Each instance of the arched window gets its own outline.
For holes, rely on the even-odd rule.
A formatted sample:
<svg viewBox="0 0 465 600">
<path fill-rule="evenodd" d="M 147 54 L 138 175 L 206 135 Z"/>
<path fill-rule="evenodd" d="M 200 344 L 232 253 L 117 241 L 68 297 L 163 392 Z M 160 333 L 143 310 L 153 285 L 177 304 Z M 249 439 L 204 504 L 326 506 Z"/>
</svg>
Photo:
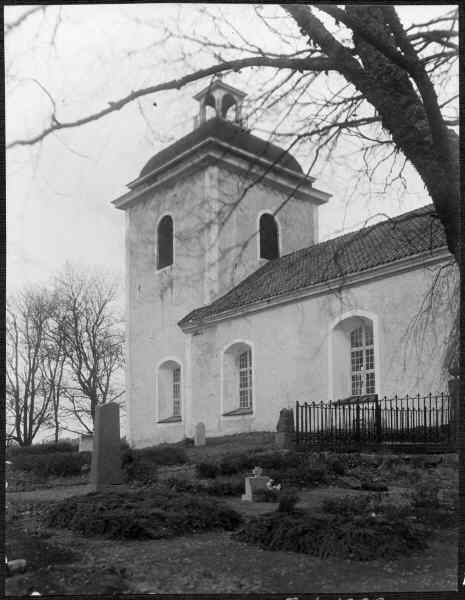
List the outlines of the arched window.
<svg viewBox="0 0 465 600">
<path fill-rule="evenodd" d="M 173 221 L 171 216 L 165 215 L 158 224 L 157 233 L 157 269 L 161 269 L 172 264 L 173 264 Z"/>
<path fill-rule="evenodd" d="M 252 409 L 252 354 L 250 348 L 239 354 L 239 408 Z"/>
<path fill-rule="evenodd" d="M 347 399 L 353 396 L 362 396 L 380 393 L 379 384 L 379 342 L 376 338 L 375 315 L 359 314 L 355 310 L 344 317 L 333 325 L 330 332 L 329 349 L 330 353 L 329 362 L 330 367 L 329 382 L 329 390 L 330 400 L 338 400 Z"/>
<path fill-rule="evenodd" d="M 182 385 L 181 376 L 181 366 L 176 360 L 167 360 L 158 367 L 157 378 L 158 422 L 172 422 L 181 420 L 181 394 Z"/>
<path fill-rule="evenodd" d="M 371 322 L 365 322 L 353 329 L 350 334 L 351 358 L 351 391 L 352 395 L 356 396 L 375 393 L 375 368 L 374 359 L 373 328 Z"/>
<path fill-rule="evenodd" d="M 224 353 L 223 358 L 222 382 L 223 390 L 223 415 L 229 415 L 251 413 L 253 408 L 253 379 L 252 350 L 249 344 L 242 342 L 236 342 L 229 347 Z"/>
<path fill-rule="evenodd" d="M 279 258 L 279 235 L 277 222 L 273 215 L 266 213 L 261 215 L 259 223 L 260 258 L 271 260 L 274 259 Z"/>
</svg>

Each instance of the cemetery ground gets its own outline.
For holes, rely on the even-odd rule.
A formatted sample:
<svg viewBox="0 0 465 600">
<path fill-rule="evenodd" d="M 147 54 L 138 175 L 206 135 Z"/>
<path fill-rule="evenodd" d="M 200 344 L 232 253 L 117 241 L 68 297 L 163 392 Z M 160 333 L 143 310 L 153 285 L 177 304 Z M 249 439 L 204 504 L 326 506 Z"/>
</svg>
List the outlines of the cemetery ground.
<svg viewBox="0 0 465 600">
<path fill-rule="evenodd" d="M 27 470 L 29 462 L 25 458 L 8 468 L 6 547 L 8 559 L 26 558 L 27 571 L 6 578 L 7 595 L 24 595 L 36 590 L 43 594 L 190 593 L 306 592 L 442 590 L 455 589 L 456 573 L 457 531 L 454 516 L 457 503 L 457 463 L 455 455 L 405 456 L 354 454 L 308 454 L 303 458 L 275 449 L 273 433 L 237 435 L 208 440 L 205 447 L 166 445 L 143 451 L 122 450 L 126 481 L 117 494 L 90 494 L 86 456 L 58 457 L 32 460 L 35 470 Z M 272 492 L 255 502 L 241 501 L 245 477 L 255 465 L 262 465 L 264 473 L 282 482 L 281 513 Z M 343 534 L 339 539 L 320 537 L 319 548 L 325 546 L 325 552 L 311 550 L 316 534 L 306 537 L 300 520 L 304 516 L 315 527 L 328 523 Z M 384 511 L 383 505 L 390 506 L 401 518 L 394 528 L 401 532 L 404 522 L 412 525 L 392 547 L 378 527 L 397 516 Z M 305 543 L 298 552 L 286 549 L 294 544 L 288 533 L 295 525 Z M 356 521 L 364 536 L 351 541 Z M 62 465 L 74 463 L 65 476 L 58 476 Z M 277 525 L 271 537 L 262 534 L 265 528 Z M 402 513 L 413 499 L 416 511 Z M 108 515 L 105 527 L 95 515 Z M 372 554 L 363 555 L 364 543 Z M 378 551 L 384 540 L 386 552 Z M 344 523 L 351 527 L 344 535 Z M 409 551 L 399 548 L 399 540 Z"/>
</svg>

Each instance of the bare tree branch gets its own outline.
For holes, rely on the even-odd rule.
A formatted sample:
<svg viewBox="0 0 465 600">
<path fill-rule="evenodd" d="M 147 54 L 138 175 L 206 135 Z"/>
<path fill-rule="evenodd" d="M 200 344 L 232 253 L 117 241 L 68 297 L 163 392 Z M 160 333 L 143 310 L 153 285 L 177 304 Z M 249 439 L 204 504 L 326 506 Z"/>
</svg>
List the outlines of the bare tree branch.
<svg viewBox="0 0 465 600">
<path fill-rule="evenodd" d="M 36 6 L 26 11 L 19 17 L 14 21 L 5 24 L 4 30 L 5 32 L 5 37 L 11 33 L 15 30 L 30 17 L 38 12 L 43 12 L 46 10 L 46 6 Z"/>
<path fill-rule="evenodd" d="M 54 114 L 52 115 L 51 124 L 39 134 L 30 138 L 14 140 L 6 145 L 7 149 L 28 145 L 32 145 L 42 140 L 52 133 L 59 130 L 77 127 L 97 120 L 113 112 L 120 110 L 125 106 L 141 97 L 162 91 L 174 89 L 179 89 L 187 84 L 215 74 L 227 71 L 238 71 L 244 68 L 258 66 L 285 69 L 327 71 L 335 68 L 335 63 L 325 58 L 289 58 L 285 57 L 273 58 L 259 56 L 223 62 L 176 79 L 160 84 L 139 89 L 118 100 L 109 102 L 109 107 L 93 113 L 85 117 L 73 121 L 59 122 Z"/>
</svg>

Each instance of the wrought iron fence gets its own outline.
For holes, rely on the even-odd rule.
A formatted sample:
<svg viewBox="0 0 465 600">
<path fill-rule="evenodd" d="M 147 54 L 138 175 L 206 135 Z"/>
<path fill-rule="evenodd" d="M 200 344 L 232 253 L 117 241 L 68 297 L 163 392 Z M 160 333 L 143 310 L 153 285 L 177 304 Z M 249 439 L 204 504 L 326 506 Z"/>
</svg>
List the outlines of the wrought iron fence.
<svg viewBox="0 0 465 600">
<path fill-rule="evenodd" d="M 452 446 L 454 442 L 454 428 L 455 416 L 449 394 L 443 393 L 435 395 L 394 397 L 380 399 L 375 395 L 363 397 L 352 397 L 346 400 L 327 403 L 320 402 L 296 403 L 295 418 L 296 442 L 298 446 L 314 446 L 326 449 L 346 447 L 374 446 L 382 444 L 428 444 Z"/>
</svg>

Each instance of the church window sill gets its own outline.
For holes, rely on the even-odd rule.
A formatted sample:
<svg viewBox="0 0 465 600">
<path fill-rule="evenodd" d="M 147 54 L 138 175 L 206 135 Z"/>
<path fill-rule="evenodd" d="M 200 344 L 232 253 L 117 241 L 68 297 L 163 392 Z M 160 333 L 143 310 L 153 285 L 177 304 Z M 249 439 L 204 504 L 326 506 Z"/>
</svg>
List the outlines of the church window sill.
<svg viewBox="0 0 465 600">
<path fill-rule="evenodd" d="M 182 421 L 181 416 L 173 415 L 169 417 L 164 419 L 158 420 L 159 425 L 160 424 L 171 423 L 178 423 Z"/>
<path fill-rule="evenodd" d="M 248 415 L 252 415 L 254 413 L 253 412 L 252 408 L 239 408 L 222 414 L 223 417 L 236 416 Z"/>
</svg>

